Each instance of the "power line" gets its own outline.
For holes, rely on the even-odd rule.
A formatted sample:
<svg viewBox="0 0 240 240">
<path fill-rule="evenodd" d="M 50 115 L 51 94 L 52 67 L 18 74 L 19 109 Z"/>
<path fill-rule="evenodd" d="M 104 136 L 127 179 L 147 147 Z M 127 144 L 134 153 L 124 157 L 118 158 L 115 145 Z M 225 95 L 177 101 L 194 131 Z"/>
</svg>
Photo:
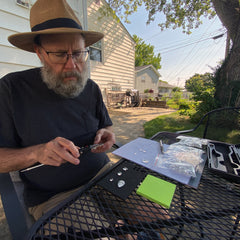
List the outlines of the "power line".
<svg viewBox="0 0 240 240">
<path fill-rule="evenodd" d="M 182 66 L 187 59 L 188 59 L 188 62 L 190 58 L 191 60 L 190 55 L 193 54 L 195 49 L 196 49 L 194 45 L 192 48 L 188 53 L 182 61 L 181 59 L 181 64 Z M 208 30 L 210 29 L 214 22 L 215 22 L 216 18 L 212 21 L 212 22 L 209 28 L 209 25 L 206 30 L 205 30 L 203 34 L 202 32 L 200 39 L 204 36 L 206 35 L 207 31 Z M 174 79 L 178 74 L 179 76 L 179 74 L 182 70 L 176 72 L 175 71 Z M 172 76 L 170 75 L 172 74 L 168 75 L 168 77 Z M 180 63 L 180 59 L 179 61 L 178 63 Z M 178 66 L 180 64 L 176 65 Z M 195 53 L 196 54 L 198 51 Z M 199 47 L 198 49 L 200 49 Z M 180 68 L 182 69 L 182 67 Z M 196 45 L 197 47 L 197 44 Z"/>
<path fill-rule="evenodd" d="M 214 37 L 207 37 L 209 38 L 202 39 L 195 42 L 189 43 L 185 45 L 177 47 L 167 50 L 166 51 L 167 47 L 164 52 L 164 48 L 163 50 L 159 50 L 160 53 L 163 54 L 168 53 L 172 51 L 178 50 L 178 49 L 187 47 L 194 44 L 205 41 L 212 39 L 214 39 Z M 222 34 L 220 35 L 223 36 L 226 32 Z M 219 35 L 218 36 L 219 38 Z"/>
<path fill-rule="evenodd" d="M 210 33 L 210 37 L 202 39 L 201 38 L 208 35 L 209 37 L 209 33 L 207 33 L 213 25 L 213 24 L 216 19 L 216 17 L 213 22 L 211 22 L 210 28 L 208 24 L 208 26 L 204 33 L 201 36 L 200 40 L 194 41 L 196 42 L 191 42 L 191 45 L 195 44 L 184 58 L 183 60 L 181 59 L 177 60 L 181 63 L 181 68 L 178 70 L 174 71 L 174 73 L 169 73 L 166 79 L 169 83 L 170 82 L 176 81 L 176 78 L 180 76 L 181 72 L 186 71 L 187 68 L 193 64 L 191 64 L 197 56 L 199 56 L 198 52 L 202 49 L 201 48 L 199 44 L 201 42 L 206 41 L 210 39 L 218 39 L 220 34 L 225 34 L 223 33 L 219 33 L 219 31 L 223 31 L 224 28 L 221 28 Z M 189 64 L 187 66 L 186 60 L 188 60 Z M 169 77 L 173 74 L 175 75 L 173 77 Z M 188 45 L 187 43 L 184 47 L 187 45 L 189 46 L 190 42 Z M 215 36 L 213 35 L 214 33 L 215 35 Z M 178 67 L 175 68 L 178 69 Z M 178 49 L 180 48 L 179 46 Z M 209 53 L 208 56 L 210 55 Z M 182 45 L 181 47 L 183 47 Z M 198 45 L 198 49 L 197 47 Z M 203 60 L 204 62 L 204 59 Z"/>
<path fill-rule="evenodd" d="M 208 56 L 207 54 L 206 59 L 211 59 L 210 56 L 212 56 L 217 52 L 218 52 L 223 48 L 224 48 L 226 44 L 226 40 L 224 40 L 220 46 L 216 45 L 215 44 L 215 48 L 212 48 L 212 51 L 208 53 Z M 204 68 L 204 66 L 209 65 L 208 62 L 210 61 L 206 61 L 205 59 L 202 60 L 205 60 L 205 63 L 204 65 L 202 64 L 199 65 L 203 67 L 199 68 L 201 69 L 197 71 L 202 72 Z M 224 59 L 224 54 L 223 57 Z"/>
<path fill-rule="evenodd" d="M 193 72 L 201 74 L 201 73 L 207 65 L 208 65 L 212 58 L 211 56 L 213 56 L 223 48 L 226 41 L 222 41 L 222 42 L 221 46 L 217 45 L 214 46 L 216 47 L 212 47 L 211 46 L 213 44 L 209 44 L 208 48 L 204 48 L 207 50 L 203 52 L 204 57 L 199 63 L 198 67 L 194 69 L 190 70 L 190 72 Z M 180 70 L 182 71 L 178 71 L 178 74 L 173 78 L 169 80 L 168 81 L 168 82 L 172 82 L 175 81 L 179 82 L 181 72 L 184 71 L 186 71 L 191 65 L 186 66 L 186 65 Z M 209 52 L 208 49 L 211 47 L 211 52 L 210 50 Z M 187 79 L 182 79 L 182 81 L 185 81 Z M 177 81 L 176 79 L 177 77 Z M 223 57 L 224 59 L 224 56 Z"/>
<path fill-rule="evenodd" d="M 194 38 L 195 39 L 188 40 L 190 39 L 185 39 L 178 41 L 180 40 L 170 43 L 169 46 L 167 46 L 163 48 L 159 48 L 155 49 L 155 51 L 159 51 L 159 52 L 173 48 L 184 45 L 189 44 L 189 42 L 194 43 L 199 40 L 199 37 L 195 35 Z M 225 33 L 225 30 L 223 29 L 219 29 L 212 32 L 207 34 L 207 33 L 202 34 L 200 38 L 201 39 L 205 36 L 211 38 L 214 36 L 218 35 L 220 34 L 218 33 L 223 34 L 223 30 Z"/>
</svg>

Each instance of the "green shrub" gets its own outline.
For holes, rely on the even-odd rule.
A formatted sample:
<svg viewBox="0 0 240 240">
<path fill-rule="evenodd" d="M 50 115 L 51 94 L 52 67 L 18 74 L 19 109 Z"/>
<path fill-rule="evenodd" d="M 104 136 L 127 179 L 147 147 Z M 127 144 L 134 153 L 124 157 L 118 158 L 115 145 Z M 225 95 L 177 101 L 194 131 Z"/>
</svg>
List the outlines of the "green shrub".
<svg viewBox="0 0 240 240">
<path fill-rule="evenodd" d="M 181 115 L 189 116 L 191 117 L 195 112 L 196 105 L 194 101 L 190 101 L 185 99 L 181 99 L 179 102 L 179 109 L 178 113 Z"/>
</svg>

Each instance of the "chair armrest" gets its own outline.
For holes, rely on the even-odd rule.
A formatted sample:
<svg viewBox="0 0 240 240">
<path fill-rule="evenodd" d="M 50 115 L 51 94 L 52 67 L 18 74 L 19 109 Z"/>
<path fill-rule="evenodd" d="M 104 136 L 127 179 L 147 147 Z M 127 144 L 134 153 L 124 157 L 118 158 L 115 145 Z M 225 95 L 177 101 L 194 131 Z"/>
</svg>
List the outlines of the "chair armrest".
<svg viewBox="0 0 240 240">
<path fill-rule="evenodd" d="M 12 237 L 13 240 L 23 240 L 29 228 L 27 221 L 26 215 L 24 211 L 23 207 L 19 199 L 18 195 L 11 177 L 9 173 L 1 173 L 0 176 L 0 191 L 2 202 L 3 207 Z"/>
<path fill-rule="evenodd" d="M 196 130 L 195 128 L 186 130 L 177 131 L 174 133 L 181 134 L 188 133 L 192 132 Z"/>
</svg>

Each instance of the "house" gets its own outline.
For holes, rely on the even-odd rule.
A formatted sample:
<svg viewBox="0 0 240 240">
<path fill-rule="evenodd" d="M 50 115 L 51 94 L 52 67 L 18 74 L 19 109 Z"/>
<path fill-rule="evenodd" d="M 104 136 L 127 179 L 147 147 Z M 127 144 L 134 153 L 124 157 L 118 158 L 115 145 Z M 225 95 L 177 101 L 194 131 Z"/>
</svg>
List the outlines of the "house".
<svg viewBox="0 0 240 240">
<path fill-rule="evenodd" d="M 99 51 L 97 59 L 92 58 L 90 62 L 91 70 L 91 78 L 97 81 L 101 88 L 106 88 L 110 90 L 114 90 L 118 91 L 120 90 L 125 91 L 130 88 L 134 88 L 135 70 L 135 43 L 134 41 L 122 23 L 109 17 L 100 18 L 100 13 L 99 15 L 98 10 L 103 4 L 107 4 L 105 0 L 91 0 L 87 1 L 88 17 L 88 29 L 102 32 L 105 36 L 103 40 L 95 44 L 91 47 L 94 52 L 94 56 Z M 103 51 L 100 53 L 101 49 Z"/>
<path fill-rule="evenodd" d="M 176 87 L 172 85 L 171 85 L 166 82 L 160 81 L 158 86 L 159 90 L 158 89 L 159 96 L 162 96 L 171 97 L 172 89 Z"/>
<path fill-rule="evenodd" d="M 15 33 L 20 32 L 30 31 L 29 20 L 29 2 L 22 0 L 11 1 L 7 0 L 1 0 L 0 13 L 0 53 L 1 51 L 0 58 L 0 77 L 1 77 L 10 72 L 15 71 L 19 71 L 35 67 L 40 66 L 40 62 L 37 57 L 33 54 L 16 48 L 9 43 L 7 39 L 8 36 Z"/>
<path fill-rule="evenodd" d="M 84 29 L 103 32 L 105 36 L 103 39 L 90 47 L 89 70 L 89 77 L 96 81 L 102 91 L 104 99 L 106 100 L 105 90 L 124 91 L 134 88 L 135 72 L 135 42 L 121 22 L 119 22 L 111 17 L 100 17 L 99 9 L 105 4 L 108 3 L 104 0 L 67 0 L 82 24 Z M 37 0 L 1 0 L 0 13 L 0 49 L 1 53 L 0 58 L 0 78 L 6 74 L 13 71 L 18 71 L 41 66 L 41 64 L 36 55 L 16 48 L 8 42 L 7 37 L 12 34 L 19 32 L 26 32 L 30 31 L 29 20 L 29 13 L 31 5 Z"/>
<path fill-rule="evenodd" d="M 152 89 L 154 93 L 154 95 L 158 94 L 158 87 L 159 79 L 161 75 L 160 74 L 153 65 L 146 65 L 144 66 L 140 66 L 135 68 L 135 75 L 136 73 L 135 82 L 135 89 L 137 89 L 141 95 L 142 94 L 143 94 L 146 89 Z"/>
</svg>

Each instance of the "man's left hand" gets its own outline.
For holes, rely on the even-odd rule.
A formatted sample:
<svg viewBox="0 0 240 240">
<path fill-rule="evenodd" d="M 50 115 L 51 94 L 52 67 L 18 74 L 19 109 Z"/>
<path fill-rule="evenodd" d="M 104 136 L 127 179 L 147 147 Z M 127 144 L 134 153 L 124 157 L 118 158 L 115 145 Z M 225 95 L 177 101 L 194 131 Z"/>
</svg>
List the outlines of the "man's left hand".
<svg viewBox="0 0 240 240">
<path fill-rule="evenodd" d="M 108 127 L 100 129 L 99 129 L 96 134 L 94 141 L 94 144 L 104 144 L 96 148 L 92 149 L 92 152 L 97 153 L 104 152 L 110 149 L 115 142 L 115 135 L 112 130 L 112 127 Z"/>
</svg>

